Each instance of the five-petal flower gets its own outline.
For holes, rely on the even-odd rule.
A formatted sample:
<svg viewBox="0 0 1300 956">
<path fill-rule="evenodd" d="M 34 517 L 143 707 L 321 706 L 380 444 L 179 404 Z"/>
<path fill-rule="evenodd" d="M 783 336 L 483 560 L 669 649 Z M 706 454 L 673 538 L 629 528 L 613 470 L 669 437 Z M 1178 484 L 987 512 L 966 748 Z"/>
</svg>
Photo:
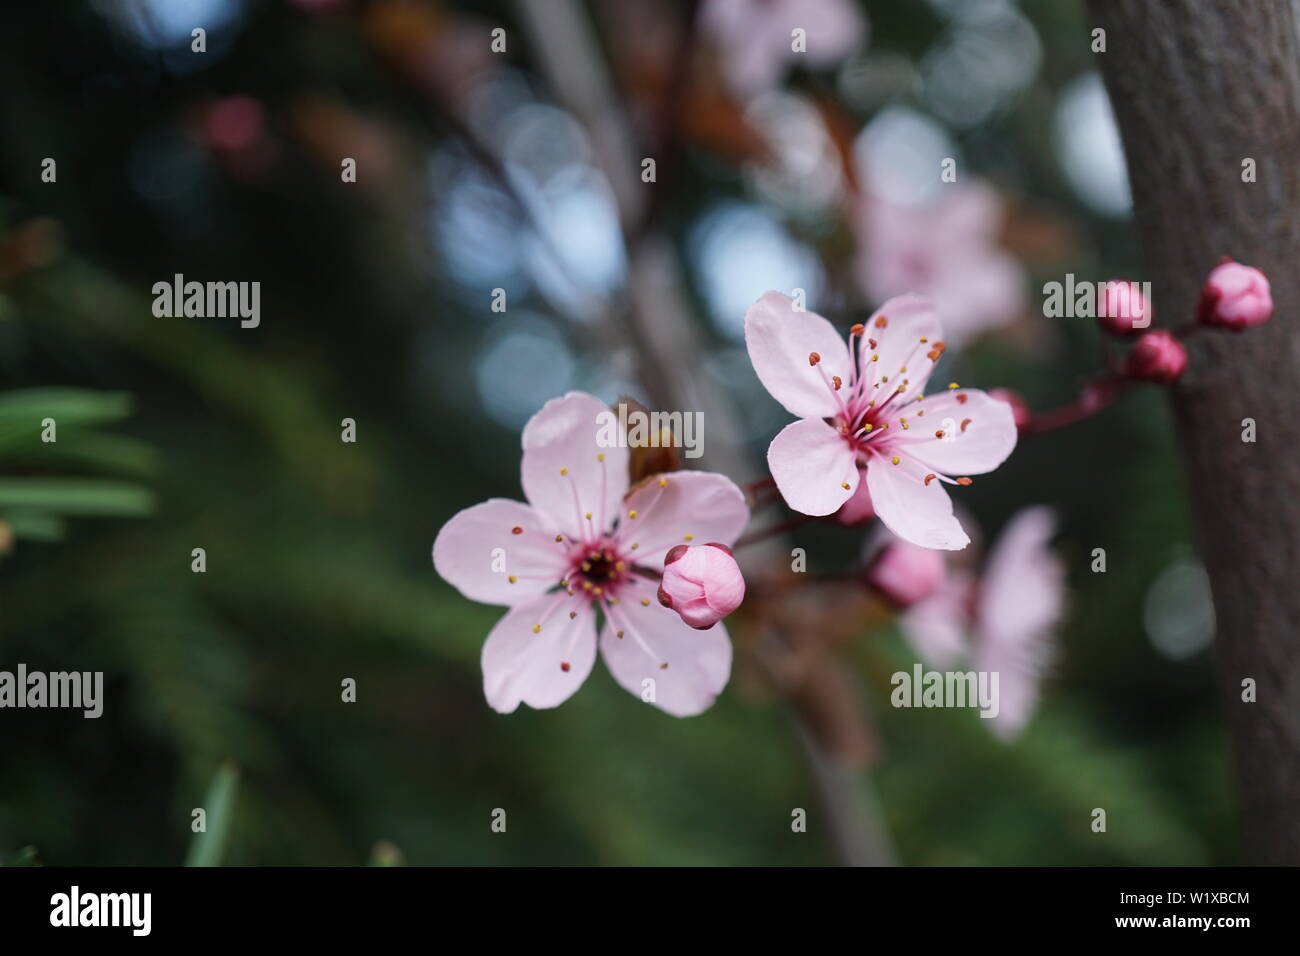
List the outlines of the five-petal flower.
<svg viewBox="0 0 1300 956">
<path fill-rule="evenodd" d="M 939 321 L 929 301 L 912 293 L 891 299 L 864 325 L 854 325 L 845 342 L 826 319 L 812 312 L 796 310 L 788 297 L 770 291 L 749 308 L 745 318 L 746 345 L 755 370 L 766 389 L 798 420 L 779 432 L 768 449 L 768 465 L 778 488 L 791 509 L 815 516 L 830 515 L 851 498 L 864 475 L 876 515 L 898 536 L 926 548 L 960 550 L 970 541 L 955 517 L 945 484 L 970 484 L 969 475 L 991 472 L 1010 455 L 1018 436 L 1010 406 L 980 391 L 951 385 L 939 394 L 924 396 L 922 391 L 944 349 Z"/>
<path fill-rule="evenodd" d="M 658 574 L 671 547 L 693 541 L 732 544 L 749 519 L 743 492 L 724 475 L 690 470 L 655 476 L 629 491 L 628 448 L 598 446 L 600 423 L 609 410 L 593 396 L 576 391 L 550 401 L 524 426 L 522 484 L 528 503 L 495 498 L 457 513 L 441 528 L 432 551 L 437 572 L 469 598 L 510 608 L 489 634 L 481 655 L 485 693 L 494 710 L 512 713 L 521 702 L 538 709 L 557 706 L 575 692 L 593 668 L 598 643 L 607 667 L 621 686 L 675 716 L 695 715 L 709 707 L 729 679 L 732 651 L 724 626 L 695 631 L 656 599 Z"/>
</svg>

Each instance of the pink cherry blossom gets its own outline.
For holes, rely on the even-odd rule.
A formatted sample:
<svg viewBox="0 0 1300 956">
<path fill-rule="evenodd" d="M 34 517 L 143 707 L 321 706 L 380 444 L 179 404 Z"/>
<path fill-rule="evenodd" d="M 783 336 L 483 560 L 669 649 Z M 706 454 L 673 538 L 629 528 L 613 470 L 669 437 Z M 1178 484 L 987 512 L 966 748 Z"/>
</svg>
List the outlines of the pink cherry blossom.
<svg viewBox="0 0 1300 956">
<path fill-rule="evenodd" d="M 914 604 L 899 617 L 900 628 L 913 648 L 931 666 L 945 668 L 965 659 L 978 671 L 999 673 L 998 714 L 991 719 L 993 731 L 1004 739 L 1012 739 L 1022 731 L 1037 705 L 1042 674 L 1050 662 L 1056 630 L 1065 606 L 1064 566 L 1048 545 L 1056 529 L 1052 510 L 1038 505 L 1016 513 L 992 547 L 981 577 L 967 570 L 951 569 L 944 583 L 928 597 Z"/>
<path fill-rule="evenodd" d="M 1198 306 L 1198 320 L 1205 324 L 1221 326 L 1238 331 L 1269 321 L 1274 309 L 1269 281 L 1262 271 L 1226 258 L 1210 273 L 1202 290 Z"/>
<path fill-rule="evenodd" d="M 703 630 L 710 628 L 737 608 L 745 595 L 745 580 L 729 548 L 715 541 L 701 546 L 676 545 L 666 554 L 663 574 L 658 591 L 660 603 L 676 612 L 690 627 Z"/>
<path fill-rule="evenodd" d="M 734 92 L 745 100 L 777 86 L 791 66 L 802 60 L 814 69 L 834 65 L 855 51 L 862 44 L 866 22 L 857 4 L 851 0 L 708 0 L 700 14 L 702 27 L 719 46 L 725 78 Z M 793 32 L 796 28 L 803 29 L 806 42 L 806 52 L 795 52 Z"/>
<path fill-rule="evenodd" d="M 909 291 L 927 296 L 944 317 L 949 344 L 955 347 L 1016 320 L 1025 310 L 1025 271 L 1018 261 L 997 244 L 1003 217 L 1002 202 L 992 187 L 980 183 L 946 186 L 932 202 L 917 206 L 896 204 L 870 192 L 864 194 L 858 206 L 855 224 L 858 240 L 857 269 L 860 287 L 869 300 L 877 303 Z"/>
<path fill-rule="evenodd" d="M 779 432 L 768 449 L 768 463 L 773 479 L 790 508 L 808 515 L 830 515 L 850 500 L 865 477 L 875 514 L 899 537 L 926 548 L 960 550 L 970 541 L 955 517 L 944 485 L 971 484 L 970 475 L 993 471 L 1015 447 L 1017 434 L 1011 407 L 978 390 L 959 388 L 955 382 L 938 394 L 923 396 L 924 387 L 944 348 L 939 320 L 928 300 L 914 294 L 892 298 L 863 326 L 854 326 L 845 341 L 828 321 L 815 313 L 795 310 L 789 297 L 769 291 L 746 312 L 745 333 L 749 355 L 762 384 L 798 420 Z"/>
<path fill-rule="evenodd" d="M 604 662 L 618 683 L 640 698 L 653 685 L 657 707 L 676 716 L 692 716 L 708 708 L 728 681 L 733 650 L 724 627 L 697 632 L 655 600 L 657 575 L 670 548 L 694 540 L 732 543 L 749 520 L 743 493 L 726 476 L 685 470 L 651 478 L 629 492 L 628 448 L 597 446 L 606 406 L 590 395 L 574 392 L 548 402 L 523 428 L 521 478 L 527 503 L 494 498 L 455 514 L 440 530 L 432 550 L 436 571 L 469 599 L 511 608 L 489 634 L 481 655 L 485 694 L 493 710 L 512 713 L 521 702 L 535 708 L 555 707 L 574 693 L 592 670 L 598 643 Z"/>
</svg>

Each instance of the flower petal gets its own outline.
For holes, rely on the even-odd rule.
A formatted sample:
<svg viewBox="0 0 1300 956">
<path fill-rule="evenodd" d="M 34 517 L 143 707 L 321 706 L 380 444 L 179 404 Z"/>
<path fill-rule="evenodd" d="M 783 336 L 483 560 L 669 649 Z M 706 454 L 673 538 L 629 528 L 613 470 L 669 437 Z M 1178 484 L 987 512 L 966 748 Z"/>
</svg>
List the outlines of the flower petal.
<svg viewBox="0 0 1300 956">
<path fill-rule="evenodd" d="M 617 539 L 628 545 L 637 544 L 632 556 L 637 564 L 660 571 L 668 549 L 679 544 L 716 542 L 731 546 L 749 521 L 749 510 L 742 491 L 727 477 L 717 473 L 693 471 L 678 471 L 651 479 L 632 492 L 621 507 Z"/>
<path fill-rule="evenodd" d="M 969 655 L 971 651 L 967 629 L 969 624 L 968 600 L 973 586 L 969 573 L 950 572 L 948 580 L 932 595 L 914 604 L 899 616 L 898 622 L 904 636 L 918 656 L 931 667 L 944 668 Z"/>
<path fill-rule="evenodd" d="M 942 328 L 932 302 L 923 296 L 908 293 L 889 299 L 869 318 L 860 346 L 860 371 L 867 383 L 866 395 L 874 395 L 878 404 L 903 385 L 905 392 L 898 397 L 899 402 L 920 394 L 939 357 L 929 357 L 942 340 Z"/>
<path fill-rule="evenodd" d="M 991 472 L 1007 459 L 1017 443 L 1017 431 L 1012 406 L 979 390 L 959 389 L 927 397 L 917 406 L 924 409 L 926 430 L 912 429 L 913 434 L 925 435 L 923 439 L 910 439 L 905 446 L 907 453 L 932 470 L 952 477 Z M 935 431 L 944 431 L 944 438 L 935 437 Z"/>
<path fill-rule="evenodd" d="M 491 499 L 457 513 L 440 529 L 433 546 L 433 562 L 438 574 L 470 599 L 490 604 L 515 605 L 541 594 L 557 584 L 567 568 L 564 547 L 553 541 L 557 530 L 545 517 L 526 504 L 506 499 Z M 519 528 L 522 533 L 514 534 L 513 528 Z"/>
<path fill-rule="evenodd" d="M 522 434 L 523 458 L 520 477 L 529 502 L 571 537 L 588 538 L 608 527 L 628 486 L 628 450 L 619 429 L 617 415 L 598 399 L 585 393 L 573 392 L 548 402 L 526 425 Z"/>
<path fill-rule="evenodd" d="M 927 484 L 924 480 L 927 471 L 900 451 L 897 456 L 900 465 L 893 465 L 889 456 L 874 455 L 867 465 L 867 482 L 876 514 L 895 535 L 923 547 L 944 550 L 961 550 L 970 540 L 953 514 L 952 503 L 941 482 L 936 477 Z"/>
<path fill-rule="evenodd" d="M 791 299 L 780 293 L 769 290 L 748 309 L 745 318 L 745 338 L 750 359 L 760 380 L 769 393 L 796 417 L 820 419 L 838 414 L 840 406 L 829 383 L 837 375 L 847 389 L 850 365 L 846 341 L 825 318 L 810 311 L 795 312 Z M 821 359 L 816 366 L 810 364 L 810 353 L 816 353 Z"/>
<path fill-rule="evenodd" d="M 859 471 L 855 463 L 855 453 L 844 437 L 833 427 L 818 419 L 804 419 L 787 425 L 771 442 L 767 456 L 770 471 L 781 494 L 792 509 L 808 515 L 820 516 L 834 513 L 853 495 L 859 480 Z"/>
<path fill-rule="evenodd" d="M 600 638 L 601 654 L 614 679 L 631 693 L 644 700 L 653 690 L 653 699 L 648 701 L 671 715 L 683 717 L 696 715 L 710 707 L 729 679 L 732 657 L 732 647 L 724 625 L 719 623 L 707 630 L 696 630 L 685 624 L 674 612 L 653 602 L 648 606 L 623 602 L 606 620 Z"/>
<path fill-rule="evenodd" d="M 490 706 L 500 713 L 512 713 L 522 702 L 537 709 L 555 707 L 572 695 L 589 675 L 595 660 L 596 638 L 594 614 L 585 600 L 559 592 L 542 596 L 511 609 L 491 631 L 483 647 L 481 658 L 485 694 Z"/>
</svg>

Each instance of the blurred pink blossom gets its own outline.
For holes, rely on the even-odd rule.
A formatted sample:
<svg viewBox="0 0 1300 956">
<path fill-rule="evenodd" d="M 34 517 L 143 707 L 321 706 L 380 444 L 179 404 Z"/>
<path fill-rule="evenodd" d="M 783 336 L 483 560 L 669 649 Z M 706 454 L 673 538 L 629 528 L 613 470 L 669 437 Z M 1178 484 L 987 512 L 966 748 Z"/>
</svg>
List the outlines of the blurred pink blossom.
<svg viewBox="0 0 1300 956">
<path fill-rule="evenodd" d="M 433 546 L 433 562 L 439 574 L 470 599 L 511 608 L 489 633 L 481 655 L 485 694 L 493 710 L 512 713 L 521 702 L 535 708 L 555 707 L 574 693 L 592 670 L 597 648 L 618 683 L 640 698 L 653 685 L 657 707 L 676 716 L 691 716 L 708 708 L 728 681 L 733 652 L 724 626 L 698 632 L 654 599 L 659 569 L 671 547 L 697 538 L 731 544 L 745 526 L 749 513 L 741 490 L 724 475 L 682 470 L 650 479 L 629 492 L 628 448 L 599 446 L 596 438 L 609 411 L 597 398 L 574 391 L 547 403 L 524 427 L 521 475 L 527 503 L 495 498 L 457 513 L 442 527 Z M 598 640 L 597 611 L 603 619 Z"/>
<path fill-rule="evenodd" d="M 935 593 L 942 585 L 946 575 L 946 561 L 942 552 L 920 547 L 909 542 L 891 536 L 891 540 L 883 546 L 866 567 L 866 581 L 896 607 L 901 609 L 910 607 Z"/>
<path fill-rule="evenodd" d="M 1065 567 L 1048 545 L 1057 525 L 1052 510 L 1044 506 L 1034 506 L 1015 513 L 991 548 L 981 576 L 968 570 L 950 568 L 945 582 L 930 596 L 914 604 L 899 617 L 903 633 L 918 655 L 932 667 L 943 668 L 965 661 L 979 671 L 999 673 L 999 707 L 997 716 L 991 719 L 994 732 L 1007 741 L 1022 732 L 1038 703 L 1041 679 L 1053 653 L 1056 631 L 1065 607 Z"/>
<path fill-rule="evenodd" d="M 980 334 L 1012 323 L 1024 314 L 1026 273 L 1018 261 L 997 244 L 1003 220 L 1002 201 L 989 185 L 981 183 L 969 185 L 945 185 L 937 199 L 922 205 L 901 205 L 867 192 L 858 203 L 855 225 L 858 239 L 857 274 L 862 291 L 871 302 L 880 302 L 911 290 L 927 296 L 944 319 L 950 345 L 966 343 Z"/>
<path fill-rule="evenodd" d="M 789 297 L 769 291 L 746 312 L 745 335 L 750 359 L 763 386 L 798 420 L 787 426 L 771 441 L 767 458 L 772 477 L 790 508 L 815 517 L 834 513 L 852 498 L 865 478 L 874 512 L 898 536 L 922 547 L 952 550 L 963 549 L 970 540 L 955 517 L 944 484 L 971 484 L 968 475 L 991 472 L 1007 458 L 1016 444 L 1017 432 L 1010 406 L 978 391 L 951 384 L 945 391 L 923 398 L 923 389 L 944 349 L 942 330 L 933 305 L 923 297 L 907 294 L 888 301 L 866 324 L 853 327 L 846 342 L 828 321 L 815 313 L 795 309 Z"/>
<path fill-rule="evenodd" d="M 815 70 L 836 64 L 851 54 L 862 44 L 866 28 L 865 17 L 854 0 L 707 0 L 700 14 L 702 28 L 718 45 L 723 61 L 723 71 L 728 84 L 739 97 L 747 99 L 779 85 L 790 68 L 802 61 Z M 793 32 L 796 28 L 804 30 L 805 52 L 796 52 Z"/>
</svg>

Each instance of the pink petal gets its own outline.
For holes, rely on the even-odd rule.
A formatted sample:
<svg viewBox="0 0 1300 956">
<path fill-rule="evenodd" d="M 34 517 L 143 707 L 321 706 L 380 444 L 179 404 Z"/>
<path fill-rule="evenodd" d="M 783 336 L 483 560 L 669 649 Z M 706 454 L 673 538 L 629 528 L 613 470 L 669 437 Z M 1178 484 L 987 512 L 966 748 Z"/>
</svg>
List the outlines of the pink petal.
<svg viewBox="0 0 1300 956">
<path fill-rule="evenodd" d="M 575 538 L 588 538 L 608 527 L 628 486 L 628 449 L 620 446 L 616 415 L 603 403 L 587 393 L 573 392 L 547 402 L 528 422 L 522 434 L 523 456 L 521 468 L 522 485 L 529 502 L 553 521 L 564 532 Z M 602 427 L 611 421 L 613 427 Z"/>
<path fill-rule="evenodd" d="M 651 479 L 631 494 L 619 512 L 618 541 L 638 546 L 632 553 L 637 564 L 656 569 L 661 568 L 667 551 L 677 544 L 717 542 L 731 546 L 749 521 L 749 510 L 741 490 L 727 477 L 711 472 L 679 471 Z M 637 518 L 629 517 L 635 511 Z"/>
<path fill-rule="evenodd" d="M 881 398 L 889 394 L 904 378 L 908 379 L 907 396 L 920 393 L 935 363 L 926 356 L 943 338 L 942 328 L 933 305 L 929 299 L 910 293 L 890 298 L 867 321 L 860 353 L 861 371 L 869 384 L 875 386 L 885 377 L 889 382 L 878 385 Z M 878 344 L 873 348 L 869 343 L 873 340 Z"/>
<path fill-rule="evenodd" d="M 1016 259 L 994 247 L 951 255 L 943 272 L 936 276 L 934 287 L 926 290 L 934 299 L 944 318 L 949 345 L 955 346 L 971 340 L 980 334 L 1008 325 L 1023 316 L 1026 301 L 1024 269 Z"/>
<path fill-rule="evenodd" d="M 724 625 L 719 623 L 707 630 L 697 630 L 688 626 L 673 612 L 655 602 L 648 606 L 623 602 L 603 626 L 600 641 L 602 657 L 617 682 L 632 694 L 643 699 L 648 687 L 654 687 L 654 705 L 674 716 L 683 717 L 695 715 L 709 708 L 728 681 L 732 656 L 731 644 Z"/>
<path fill-rule="evenodd" d="M 1064 608 L 1064 565 L 1048 545 L 1055 531 L 1055 515 L 1046 506 L 1021 510 L 1011 519 L 990 553 L 980 590 L 976 613 L 978 632 L 975 662 L 978 669 L 999 672 L 1000 712 L 993 720 L 995 731 L 1006 739 L 1016 735 L 1028 721 L 1037 702 L 1042 674 L 1051 660 L 1053 635 Z"/>
<path fill-rule="evenodd" d="M 542 596 L 511 609 L 490 632 L 481 654 L 485 694 L 490 706 L 500 713 L 512 713 L 521 702 L 538 709 L 555 707 L 571 696 L 589 675 L 595 660 L 596 640 L 594 615 L 584 600 L 559 592 Z M 577 612 L 577 618 L 569 618 L 570 611 Z M 540 623 L 540 632 L 532 630 Z"/>
<path fill-rule="evenodd" d="M 912 606 L 899 617 L 899 626 L 908 642 L 922 660 L 932 667 L 945 668 L 970 653 L 968 629 L 971 623 L 969 600 L 973 584 L 969 574 L 950 572 L 949 579 L 936 593 Z"/>
<path fill-rule="evenodd" d="M 767 457 L 769 468 L 777 486 L 790 508 L 805 514 L 819 516 L 831 514 L 841 507 L 853 494 L 859 481 L 859 471 L 855 463 L 855 453 L 842 435 L 833 427 L 818 419 L 805 419 L 791 423 L 779 432 L 770 444 Z"/>
<path fill-rule="evenodd" d="M 796 312 L 790 299 L 781 293 L 769 291 L 749 308 L 745 317 L 745 335 L 748 352 L 757 375 L 770 394 L 792 414 L 801 418 L 831 418 L 839 412 L 840 406 L 829 383 L 837 375 L 847 388 L 850 368 L 846 341 L 826 319 L 810 311 Z M 813 352 L 821 358 L 815 367 L 809 360 Z"/>
<path fill-rule="evenodd" d="M 969 538 L 954 516 L 952 503 L 942 483 L 936 478 L 925 484 L 926 470 L 900 451 L 898 465 L 892 465 L 890 457 L 874 455 L 867 465 L 867 481 L 877 516 L 896 535 L 923 547 L 944 550 L 960 550 L 969 543 Z"/>
<path fill-rule="evenodd" d="M 908 409 L 908 418 L 914 424 L 911 433 L 925 437 L 908 440 L 904 447 L 909 454 L 932 471 L 955 477 L 990 472 L 1003 463 L 1015 447 L 1018 434 L 1011 406 L 979 390 L 959 389 L 926 397 L 917 407 L 925 410 L 923 431 L 914 427 L 922 420 L 914 418 L 914 409 Z M 944 431 L 944 438 L 935 437 L 935 431 Z"/>
<path fill-rule="evenodd" d="M 438 573 L 468 598 L 488 604 L 515 605 L 528 600 L 556 585 L 567 569 L 565 549 L 554 541 L 556 530 L 545 518 L 528 505 L 507 499 L 491 499 L 457 513 L 439 531 L 433 547 L 433 562 Z M 512 533 L 515 527 L 522 529 L 519 535 Z"/>
</svg>

